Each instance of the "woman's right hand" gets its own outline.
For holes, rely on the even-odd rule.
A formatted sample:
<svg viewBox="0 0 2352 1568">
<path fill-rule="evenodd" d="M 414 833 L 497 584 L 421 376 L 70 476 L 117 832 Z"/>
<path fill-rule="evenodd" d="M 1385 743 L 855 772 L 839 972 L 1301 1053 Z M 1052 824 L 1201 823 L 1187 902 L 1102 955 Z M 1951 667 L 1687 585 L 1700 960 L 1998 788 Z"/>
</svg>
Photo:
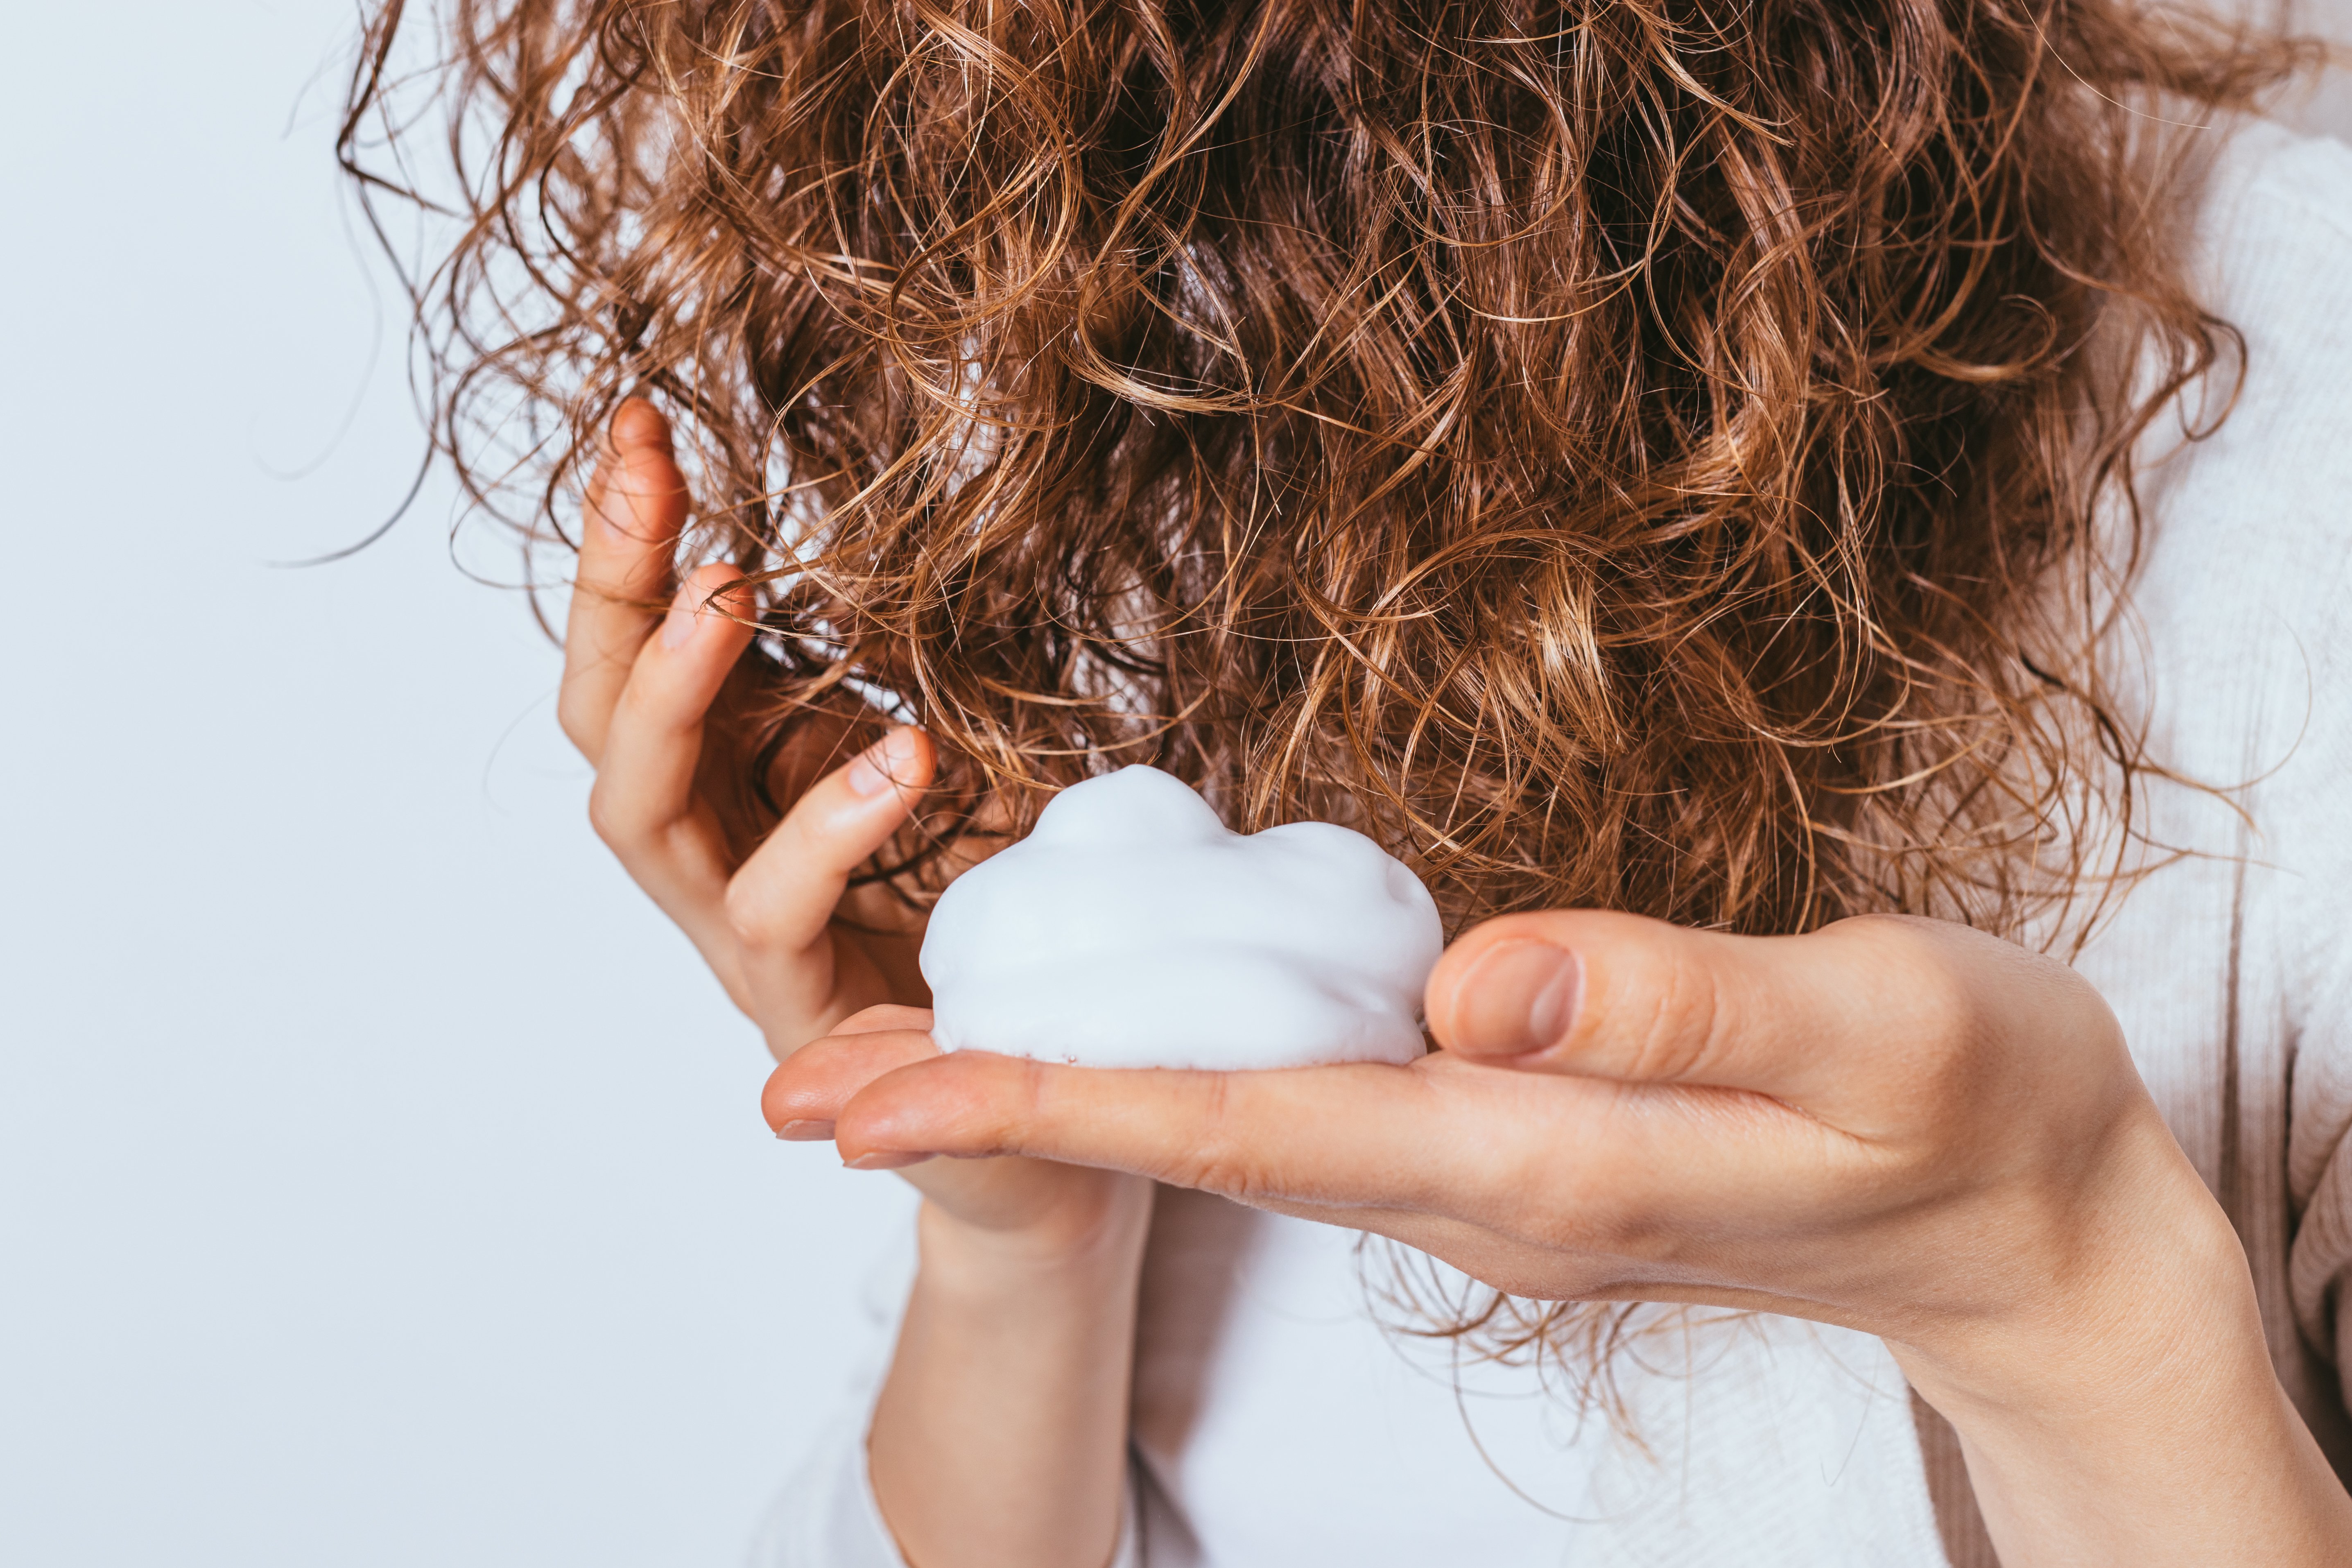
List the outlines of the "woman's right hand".
<svg viewBox="0 0 2352 1568">
<path fill-rule="evenodd" d="M 708 564 L 677 581 L 673 552 L 689 505 L 667 423 L 649 403 L 632 400 L 618 410 L 591 485 L 567 630 L 559 715 L 563 731 L 597 770 L 589 809 L 594 828 L 637 883 L 691 939 L 736 1005 L 758 1025 L 778 1061 L 871 1005 L 928 1002 L 915 963 L 920 924 L 908 919 L 895 931 L 838 919 L 850 878 L 898 828 L 933 774 L 933 752 L 919 729 L 896 728 L 862 754 L 811 783 L 758 848 L 739 860 L 698 784 L 709 708 L 754 634 L 751 626 L 708 600 L 737 573 L 724 564 Z"/>
</svg>

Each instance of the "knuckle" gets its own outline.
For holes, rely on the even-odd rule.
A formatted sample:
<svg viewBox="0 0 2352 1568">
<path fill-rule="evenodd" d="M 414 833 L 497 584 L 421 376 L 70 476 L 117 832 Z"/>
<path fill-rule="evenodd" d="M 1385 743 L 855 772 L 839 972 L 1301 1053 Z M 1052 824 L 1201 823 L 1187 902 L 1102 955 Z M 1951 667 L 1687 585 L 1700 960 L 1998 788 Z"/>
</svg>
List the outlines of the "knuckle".
<svg viewBox="0 0 2352 1568">
<path fill-rule="evenodd" d="M 726 882 L 719 898 L 719 914 L 732 938 L 747 952 L 772 955 L 804 948 L 813 935 L 799 923 L 803 917 L 795 915 L 793 888 L 779 879 L 778 868 L 772 858 L 760 858 L 738 869 Z"/>
<path fill-rule="evenodd" d="M 1696 1076 L 1717 1057 L 1719 1037 L 1727 1016 L 1717 974 L 1711 966 L 1678 952 L 1648 978 L 1648 1008 L 1634 1042 L 1633 1077 L 1652 1080 L 1678 1081 Z"/>
<path fill-rule="evenodd" d="M 1027 1058 L 994 1058 L 966 1052 L 950 1053 L 940 1069 L 939 1080 L 959 1091 L 949 1096 L 957 1106 L 955 1120 L 967 1131 L 966 1147 L 957 1152 L 985 1154 L 1037 1152 L 1028 1147 L 1036 1129 L 1052 1125 L 1054 1110 L 1052 1086 L 1043 1064 Z"/>
<path fill-rule="evenodd" d="M 731 934 L 747 949 L 762 950 L 772 945 L 775 939 L 774 910 L 763 882 L 754 876 L 739 875 L 728 881 L 721 898 L 721 913 Z"/>
<path fill-rule="evenodd" d="M 1265 1163 L 1250 1140 L 1237 1136 L 1231 1111 L 1231 1080 L 1225 1073 L 1206 1074 L 1198 1117 L 1199 1134 L 1171 1154 L 1170 1180 L 1175 1184 L 1220 1194 L 1244 1203 L 1278 1196 Z"/>
<path fill-rule="evenodd" d="M 1166 1180 L 1174 1185 L 1217 1194 L 1245 1205 L 1279 1195 L 1265 1179 L 1262 1167 L 1242 1154 L 1203 1148 L 1177 1152 L 1170 1161 Z"/>
<path fill-rule="evenodd" d="M 590 790 L 587 813 L 592 828 L 607 847 L 616 851 L 634 845 L 645 836 L 645 826 L 639 814 L 632 809 L 622 794 L 600 779 Z"/>
<path fill-rule="evenodd" d="M 1623 1258 L 1640 1256 L 1636 1241 L 1648 1224 L 1645 1204 L 1635 1195 L 1643 1184 L 1626 1169 L 1612 1138 L 1598 1140 L 1593 1152 L 1563 1162 L 1557 1142 L 1546 1136 L 1506 1144 L 1489 1163 L 1494 1184 L 1489 1201 L 1495 1212 L 1519 1215 L 1530 1238 L 1555 1254 Z M 1621 1118 L 1631 1123 L 1649 1119 L 1648 1091 L 1634 1085 L 1595 1079 L 1579 1085 L 1591 1127 L 1613 1132 Z M 1530 1205 L 1523 1198 L 1527 1193 L 1549 1194 L 1549 1201 Z"/>
<path fill-rule="evenodd" d="M 559 694 L 556 715 L 560 730 L 574 747 L 592 761 L 595 761 L 594 743 L 597 729 L 586 701 L 575 686 L 567 684 Z"/>
<path fill-rule="evenodd" d="M 1858 971 L 1894 1032 L 1934 1063 L 1975 1056 L 1984 1034 L 1981 1004 L 1965 969 L 1971 954 L 1953 950 L 1956 936 L 1962 944 L 1998 941 L 1912 918 L 1873 915 L 1841 922 L 1838 932 L 1857 944 Z M 2037 961 L 2032 956 L 2001 942 L 1997 950 L 2005 964 L 2012 959 L 2029 967 Z"/>
</svg>

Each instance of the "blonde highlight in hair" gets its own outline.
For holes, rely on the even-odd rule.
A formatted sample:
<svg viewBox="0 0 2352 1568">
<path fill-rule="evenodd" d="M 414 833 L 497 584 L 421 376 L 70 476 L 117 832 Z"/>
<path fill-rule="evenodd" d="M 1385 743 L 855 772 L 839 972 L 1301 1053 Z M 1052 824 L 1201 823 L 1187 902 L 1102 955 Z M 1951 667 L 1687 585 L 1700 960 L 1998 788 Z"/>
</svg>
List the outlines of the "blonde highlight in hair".
<svg viewBox="0 0 2352 1568">
<path fill-rule="evenodd" d="M 919 902 L 960 837 L 1020 829 L 1052 789 L 1113 763 L 1151 762 L 1203 786 L 1244 829 L 1308 816 L 1353 822 L 1422 868 L 1454 927 L 1507 910 L 1586 904 L 1741 932 L 1792 932 L 1864 910 L 1937 913 L 2009 931 L 2100 879 L 2083 858 L 2146 761 L 2107 700 L 2093 652 L 2116 587 L 2097 543 L 2103 507 L 2133 523 L 2132 454 L 2170 398 L 2230 359 L 2231 336 L 2189 291 L 2175 232 L 2193 121 L 2249 104 L 2298 53 L 2121 0 L 458 0 L 432 38 L 463 186 L 457 240 L 417 286 L 440 439 L 480 500 L 541 547 L 563 543 L 583 458 L 624 396 L 651 396 L 678 422 L 699 504 L 688 549 L 739 567 L 767 633 L 731 690 L 725 782 L 746 839 L 774 818 L 772 772 L 800 734 L 862 733 L 887 708 L 929 729 L 945 769 L 925 819 L 872 872 Z M 366 189 L 411 195 L 394 46 L 417 26 L 396 0 L 372 19 L 343 144 Z"/>
</svg>

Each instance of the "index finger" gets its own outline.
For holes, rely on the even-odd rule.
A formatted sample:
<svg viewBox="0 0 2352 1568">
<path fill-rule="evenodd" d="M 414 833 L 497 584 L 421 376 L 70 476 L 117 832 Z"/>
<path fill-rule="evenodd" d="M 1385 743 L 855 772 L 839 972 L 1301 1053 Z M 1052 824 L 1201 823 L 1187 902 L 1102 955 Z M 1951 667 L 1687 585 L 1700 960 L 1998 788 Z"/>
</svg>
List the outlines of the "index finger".
<svg viewBox="0 0 2352 1568">
<path fill-rule="evenodd" d="M 686 485 L 673 457 L 667 423 L 649 402 L 632 398 L 615 412 L 589 491 L 564 641 L 565 668 L 559 712 L 563 730 L 592 762 L 600 761 L 612 716 L 636 658 L 668 598 L 674 574 L 674 548 L 688 510 Z"/>
<path fill-rule="evenodd" d="M 845 1161 L 876 1154 L 1023 1155 L 1129 1172 L 1252 1203 L 1430 1208 L 1494 1177 L 1491 1141 L 1470 1136 L 1465 1106 L 1444 1082 L 1444 1069 L 1367 1063 L 1246 1072 L 1080 1068 L 961 1050 L 897 1069 L 875 1080 L 840 1110 L 835 1136 Z M 1475 1147 L 1486 1158 L 1465 1159 Z"/>
<path fill-rule="evenodd" d="M 1406 1067 L 1373 1063 L 1242 1072 L 1079 1068 L 962 1050 L 882 1073 L 835 1110 L 834 1138 L 845 1162 L 896 1166 L 929 1155 L 980 1157 L 1015 1154 L 1133 1173 L 1257 1206 L 1392 1236 L 1463 1261 L 1474 1254 L 1463 1236 L 1612 1257 L 1671 1259 L 1732 1220 L 1762 1229 L 1812 1213 L 1857 1168 L 1868 1173 L 1868 1151 L 1828 1126 L 1756 1094 L 1514 1070 L 1436 1053 Z"/>
</svg>

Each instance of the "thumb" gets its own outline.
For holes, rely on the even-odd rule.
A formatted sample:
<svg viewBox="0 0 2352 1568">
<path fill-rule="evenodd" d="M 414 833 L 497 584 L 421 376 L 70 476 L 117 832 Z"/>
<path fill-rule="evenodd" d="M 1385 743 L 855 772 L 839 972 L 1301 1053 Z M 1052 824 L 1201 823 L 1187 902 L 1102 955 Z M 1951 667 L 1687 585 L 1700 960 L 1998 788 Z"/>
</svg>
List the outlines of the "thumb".
<svg viewBox="0 0 2352 1568">
<path fill-rule="evenodd" d="M 762 1114 L 779 1137 L 796 1142 L 832 1138 L 835 1121 L 849 1100 L 873 1081 L 898 1068 L 941 1054 L 929 1034 L 930 1016 L 927 1010 L 881 1005 L 853 1016 L 825 1037 L 803 1047 L 775 1068 L 762 1091 Z"/>
<path fill-rule="evenodd" d="M 1692 930 L 1642 917 L 1605 911 L 1549 911 L 1499 918 L 1472 931 L 1445 952 L 1428 984 L 1425 1005 L 1433 1031 L 1451 1053 L 1496 1065 L 1641 1082 L 1704 1085 L 1756 1091 L 1820 1110 L 1896 1074 L 1933 1070 L 1970 1040 L 2007 1033 L 2011 1015 L 2033 1005 L 2018 985 L 2046 1000 L 2051 992 L 2046 968 L 2079 986 L 2068 970 L 1993 938 L 1946 922 L 1901 917 L 1859 917 L 1802 936 L 1751 937 Z"/>
<path fill-rule="evenodd" d="M 725 910 L 738 940 L 757 953 L 789 955 L 803 952 L 824 936 L 856 870 L 883 847 L 906 818 L 933 776 L 937 758 L 926 731 L 902 725 L 808 788 L 732 878 L 725 892 Z"/>
</svg>

